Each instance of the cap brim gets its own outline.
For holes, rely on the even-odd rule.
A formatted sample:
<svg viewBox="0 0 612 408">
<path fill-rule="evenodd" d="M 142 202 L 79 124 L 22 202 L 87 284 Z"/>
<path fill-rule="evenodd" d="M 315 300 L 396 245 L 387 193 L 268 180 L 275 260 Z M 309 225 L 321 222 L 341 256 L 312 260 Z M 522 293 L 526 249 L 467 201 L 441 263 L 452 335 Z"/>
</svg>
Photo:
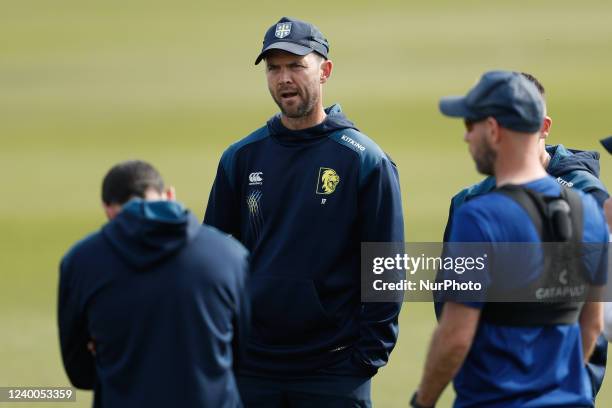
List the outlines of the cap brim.
<svg viewBox="0 0 612 408">
<path fill-rule="evenodd" d="M 612 136 L 608 136 L 608 137 L 601 140 L 600 142 L 605 149 L 611 154 L 612 154 Z"/>
<path fill-rule="evenodd" d="M 264 57 L 265 53 L 273 49 L 277 49 L 282 50 L 298 55 L 303 56 L 315 51 L 311 48 L 290 42 L 280 41 L 274 43 L 263 49 L 255 61 L 255 65 L 259 64 L 259 63 Z"/>
<path fill-rule="evenodd" d="M 468 108 L 466 102 L 466 98 L 462 96 L 463 97 L 449 97 L 441 98 L 439 104 L 439 108 L 442 114 L 452 117 L 469 118 L 474 118 L 475 116 L 473 112 Z"/>
</svg>

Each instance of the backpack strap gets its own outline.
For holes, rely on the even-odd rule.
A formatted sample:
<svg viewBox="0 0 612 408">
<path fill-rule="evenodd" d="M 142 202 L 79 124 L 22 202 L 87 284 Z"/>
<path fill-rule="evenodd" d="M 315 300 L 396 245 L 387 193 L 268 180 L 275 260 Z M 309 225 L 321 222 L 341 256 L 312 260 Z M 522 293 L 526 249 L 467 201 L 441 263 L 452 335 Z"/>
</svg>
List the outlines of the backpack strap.
<svg viewBox="0 0 612 408">
<path fill-rule="evenodd" d="M 583 241 L 584 219 L 584 215 L 582 201 L 578 193 L 566 187 L 562 187 L 561 196 L 569 205 L 570 209 L 570 217 L 572 225 L 572 242 L 577 246 L 581 245 Z"/>
<path fill-rule="evenodd" d="M 572 228 L 572 232 L 570 240 L 577 245 L 581 244 L 583 239 L 583 227 L 584 225 L 582 201 L 578 193 L 565 186 L 561 186 L 561 190 L 560 197 L 545 196 L 533 190 L 517 185 L 504 185 L 492 191 L 501 193 L 515 201 L 527 212 L 542 242 L 553 242 L 564 241 L 559 238 L 555 227 L 552 223 L 554 218 L 552 213 L 550 204 L 554 201 L 561 199 L 569 204 L 569 216 Z"/>
<path fill-rule="evenodd" d="M 560 197 L 545 196 L 535 191 L 516 185 L 505 185 L 493 191 L 501 193 L 515 201 L 526 211 L 543 243 L 564 242 L 559 244 L 543 244 L 543 248 L 545 260 L 541 276 L 538 280 L 527 286 L 514 291 L 500 291 L 496 293 L 504 298 L 513 298 L 512 293 L 530 293 L 540 287 L 545 286 L 550 282 L 558 282 L 559 269 L 558 256 L 565 248 L 572 251 L 581 249 L 583 234 L 583 211 L 581 198 L 577 193 L 563 186 Z M 550 302 L 490 302 L 485 305 L 482 314 L 483 320 L 490 323 L 511 326 L 535 326 L 565 324 L 572 324 L 577 321 L 582 307 L 582 302 L 574 300 L 557 299 Z M 559 228 L 555 223 L 560 221 L 554 213 L 559 207 L 558 200 L 564 200 L 569 207 L 569 212 L 560 216 L 569 218 L 561 221 L 569 222 L 571 226 L 569 239 L 559 239 Z M 574 281 L 583 277 L 583 265 L 579 256 L 569 269 Z"/>
</svg>

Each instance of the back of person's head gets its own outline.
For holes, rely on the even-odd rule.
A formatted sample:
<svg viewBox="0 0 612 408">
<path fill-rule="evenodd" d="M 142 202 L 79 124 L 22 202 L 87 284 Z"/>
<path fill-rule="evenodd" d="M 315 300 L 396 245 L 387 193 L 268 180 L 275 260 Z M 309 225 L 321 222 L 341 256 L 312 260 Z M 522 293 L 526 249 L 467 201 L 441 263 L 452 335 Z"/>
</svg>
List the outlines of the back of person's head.
<svg viewBox="0 0 612 408">
<path fill-rule="evenodd" d="M 138 160 L 131 160 L 117 164 L 111 168 L 103 179 L 102 188 L 102 201 L 106 206 L 115 205 L 122 205 L 133 198 L 140 198 L 145 199 L 149 193 L 153 192 L 161 195 L 164 191 L 164 182 L 159 172 L 150 164 L 144 161 Z"/>
<path fill-rule="evenodd" d="M 540 134 L 541 138 L 540 143 L 540 152 L 544 166 L 546 167 L 550 157 L 546 152 L 546 140 L 544 140 L 548 137 L 552 124 L 552 118 L 546 113 L 547 109 L 546 102 L 546 92 L 544 86 L 534 75 L 524 72 L 520 74 L 534 84 L 541 95 L 544 101 L 545 115 L 544 121 L 540 130 Z"/>
<path fill-rule="evenodd" d="M 543 97 L 545 97 L 545 88 L 537 78 L 531 74 L 525 72 L 521 72 L 521 75 L 527 79 L 536 86 L 536 87 L 542 96 Z"/>
<path fill-rule="evenodd" d="M 440 111 L 445 115 L 452 117 L 459 117 L 470 123 L 482 122 L 488 118 L 493 119 L 499 127 L 507 131 L 532 135 L 538 133 L 542 126 L 545 115 L 545 106 L 543 98 L 536 85 L 520 73 L 512 71 L 490 71 L 483 74 L 477 84 L 464 96 L 452 96 L 441 98 L 439 105 Z"/>
</svg>

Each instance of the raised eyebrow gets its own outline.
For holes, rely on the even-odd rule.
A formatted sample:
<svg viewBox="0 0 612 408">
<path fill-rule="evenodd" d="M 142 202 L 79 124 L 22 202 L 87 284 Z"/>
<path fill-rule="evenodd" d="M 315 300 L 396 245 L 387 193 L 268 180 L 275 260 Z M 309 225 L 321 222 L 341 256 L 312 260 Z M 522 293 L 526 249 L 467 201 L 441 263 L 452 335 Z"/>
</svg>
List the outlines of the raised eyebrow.
<svg viewBox="0 0 612 408">
<path fill-rule="evenodd" d="M 295 61 L 285 64 L 285 66 L 292 68 L 300 66 L 306 66 L 306 63 L 302 61 Z M 271 69 L 278 68 L 283 64 L 276 64 L 268 63 L 267 65 L 267 69 Z"/>
<path fill-rule="evenodd" d="M 308 65 L 303 61 L 294 61 L 290 63 L 289 62 L 288 66 L 293 68 L 296 67 L 305 67 Z"/>
</svg>

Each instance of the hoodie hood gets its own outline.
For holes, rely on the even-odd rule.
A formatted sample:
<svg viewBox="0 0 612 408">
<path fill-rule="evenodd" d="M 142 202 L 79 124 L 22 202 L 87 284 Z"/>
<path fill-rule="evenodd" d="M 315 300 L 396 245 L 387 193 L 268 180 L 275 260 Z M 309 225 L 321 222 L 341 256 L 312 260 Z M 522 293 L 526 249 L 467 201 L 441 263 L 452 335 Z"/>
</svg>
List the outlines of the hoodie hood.
<svg viewBox="0 0 612 408">
<path fill-rule="evenodd" d="M 133 268 L 143 269 L 166 258 L 183 247 L 197 235 L 200 228 L 200 224 L 196 217 L 187 210 L 179 203 L 172 201 L 147 201 L 139 199 L 134 199 L 127 203 L 116 217 L 103 227 L 102 233 L 118 256 Z"/>
<path fill-rule="evenodd" d="M 338 130 L 350 128 L 358 130 L 353 123 L 343 113 L 339 104 L 335 104 L 330 107 L 325 109 L 327 116 L 323 122 L 310 128 L 299 130 L 291 130 L 285 127 L 281 121 L 281 113 L 278 113 L 267 122 L 267 126 L 271 136 L 286 142 L 295 142 L 318 139 L 325 137 Z"/>
<path fill-rule="evenodd" d="M 568 173 L 576 171 L 585 171 L 599 178 L 600 170 L 599 160 L 600 154 L 595 151 L 584 151 L 567 149 L 562 145 L 556 145 L 554 146 L 546 146 L 547 151 L 551 157 L 547 170 L 549 174 L 555 177 L 560 177 Z"/>
<path fill-rule="evenodd" d="M 600 172 L 599 160 L 600 154 L 595 151 L 584 151 L 568 149 L 561 145 L 547 145 L 546 150 L 551 157 L 551 159 L 546 170 L 548 174 L 556 178 L 558 183 L 569 187 L 573 187 L 587 191 L 594 189 L 599 189 L 606 192 L 605 188 L 598 179 Z M 452 198 L 452 202 L 455 209 L 464 202 L 491 191 L 496 187 L 496 182 L 495 177 L 490 176 L 482 181 L 463 190 Z"/>
</svg>

